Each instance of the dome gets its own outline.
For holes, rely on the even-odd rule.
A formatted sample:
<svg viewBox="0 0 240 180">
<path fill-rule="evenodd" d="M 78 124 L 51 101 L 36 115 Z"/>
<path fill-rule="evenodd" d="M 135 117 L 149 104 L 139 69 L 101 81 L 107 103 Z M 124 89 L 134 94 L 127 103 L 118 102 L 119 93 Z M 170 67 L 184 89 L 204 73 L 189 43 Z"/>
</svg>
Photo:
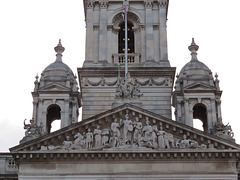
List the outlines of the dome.
<svg viewBox="0 0 240 180">
<path fill-rule="evenodd" d="M 213 86 L 212 79 L 213 81 L 213 78 L 211 70 L 203 63 L 198 60 L 197 55 L 197 51 L 199 47 L 195 43 L 193 38 L 191 45 L 189 47 L 190 52 L 191 51 L 192 60 L 186 64 L 181 70 L 178 76 L 177 75 L 178 81 L 183 82 L 181 81 L 186 80 L 187 84 L 186 82 L 183 86 L 187 86 L 191 84 L 198 83 L 202 83 L 207 84 Z"/>
<path fill-rule="evenodd" d="M 62 53 L 64 52 L 65 48 L 62 46 L 61 41 L 62 40 L 59 40 L 59 44 L 54 48 L 57 53 L 56 56 L 56 61 L 47 66 L 43 71 L 41 77 L 41 81 L 39 82 L 44 82 L 44 86 L 45 85 L 53 83 L 58 83 L 64 85 L 66 84 L 66 81 L 75 82 L 75 77 L 72 71 L 69 67 L 69 66 L 62 62 Z"/>
</svg>

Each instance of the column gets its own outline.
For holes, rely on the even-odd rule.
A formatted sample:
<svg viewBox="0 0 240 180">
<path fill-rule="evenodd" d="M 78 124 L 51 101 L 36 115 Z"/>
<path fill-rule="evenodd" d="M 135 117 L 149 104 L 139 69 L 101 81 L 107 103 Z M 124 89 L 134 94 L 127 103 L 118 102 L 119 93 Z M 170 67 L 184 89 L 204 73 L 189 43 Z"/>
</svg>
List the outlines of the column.
<svg viewBox="0 0 240 180">
<path fill-rule="evenodd" d="M 107 9 L 108 1 L 106 0 L 102 0 L 98 3 L 100 3 L 100 21 L 99 38 L 99 61 L 106 61 L 107 59 Z"/>
<path fill-rule="evenodd" d="M 145 26 L 143 25 L 140 26 L 141 30 L 141 44 L 140 42 L 141 48 L 141 59 L 142 61 L 140 62 L 145 62 L 146 60 L 146 43 L 144 42 L 146 42 L 145 38 L 146 40 L 145 35 Z"/>
<path fill-rule="evenodd" d="M 211 127 L 207 127 L 210 128 L 208 129 L 213 128 L 213 126 L 217 123 L 216 110 L 216 106 L 215 99 L 211 99 L 211 103 L 212 115 L 212 120 Z"/>
<path fill-rule="evenodd" d="M 221 100 L 217 100 L 216 103 L 217 101 L 217 107 L 218 115 L 218 119 L 222 119 L 221 106 Z"/>
<path fill-rule="evenodd" d="M 181 114 L 182 110 L 181 109 L 181 101 L 178 101 L 177 104 L 177 118 L 176 119 L 177 121 L 182 123 Z"/>
<path fill-rule="evenodd" d="M 69 101 L 70 103 L 69 99 L 65 99 L 64 102 L 65 111 L 64 116 L 64 121 L 62 121 L 62 122 L 61 126 L 62 124 L 61 128 L 65 127 L 71 124 L 69 121 L 70 121 L 69 118 Z"/>
<path fill-rule="evenodd" d="M 185 118 L 185 120 L 184 124 L 191 126 L 192 126 L 192 123 L 189 121 L 191 121 L 189 115 L 189 103 L 188 105 L 189 100 L 187 99 L 185 99 L 184 102 Z"/>
<path fill-rule="evenodd" d="M 94 44 L 93 45 L 94 49 L 93 52 L 94 50 L 93 57 L 94 59 L 94 63 L 97 63 L 99 59 L 99 26 L 97 25 L 95 26 L 94 27 Z"/>
<path fill-rule="evenodd" d="M 76 98 L 72 103 L 72 123 L 76 123 L 77 121 L 77 111 L 76 104 L 77 106 L 76 100 Z"/>
<path fill-rule="evenodd" d="M 37 123 L 37 109 L 38 101 L 39 100 L 35 99 L 33 101 L 33 110 L 32 119 L 34 119 L 34 122 Z"/>
<path fill-rule="evenodd" d="M 145 14 L 146 24 L 145 28 L 146 34 L 146 61 L 150 61 L 154 60 L 154 45 L 153 28 L 153 22 L 152 17 L 153 19 L 152 7 L 152 3 L 154 3 L 150 0 L 146 0 L 145 3 Z"/>
</svg>

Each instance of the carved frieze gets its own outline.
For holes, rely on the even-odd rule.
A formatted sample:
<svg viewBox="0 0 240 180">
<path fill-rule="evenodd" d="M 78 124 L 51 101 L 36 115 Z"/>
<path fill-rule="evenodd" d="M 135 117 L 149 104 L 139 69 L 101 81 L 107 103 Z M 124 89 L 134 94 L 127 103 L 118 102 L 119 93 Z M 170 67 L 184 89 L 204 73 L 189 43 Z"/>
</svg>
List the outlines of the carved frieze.
<svg viewBox="0 0 240 180">
<path fill-rule="evenodd" d="M 161 78 L 155 78 L 151 77 L 142 79 L 140 78 L 133 77 L 134 81 L 138 82 L 136 83 L 142 86 L 154 86 L 152 85 L 159 86 L 171 86 L 171 79 L 169 77 Z M 117 77 L 114 81 L 111 77 L 111 79 L 102 77 L 103 78 L 83 78 L 83 80 L 82 81 L 84 86 L 113 86 L 117 85 L 118 81 Z"/>
<path fill-rule="evenodd" d="M 60 144 L 56 145 L 44 145 L 39 148 L 40 151 L 52 150 L 57 151 L 91 151 L 95 150 L 102 151 L 102 150 L 109 151 L 109 150 L 113 151 L 132 150 L 139 151 L 154 150 L 181 149 L 206 149 L 207 145 L 203 144 L 199 145 L 197 141 L 189 139 L 188 140 L 186 135 L 183 135 L 183 139 L 179 139 L 166 131 L 161 124 L 150 122 L 149 118 L 142 118 L 131 116 L 127 113 L 119 118 L 115 117 L 110 120 L 111 122 L 107 126 L 102 123 L 100 124 L 95 124 L 95 126 L 87 126 L 88 128 L 82 129 L 74 134 L 70 135 L 66 135 L 64 140 Z"/>
</svg>

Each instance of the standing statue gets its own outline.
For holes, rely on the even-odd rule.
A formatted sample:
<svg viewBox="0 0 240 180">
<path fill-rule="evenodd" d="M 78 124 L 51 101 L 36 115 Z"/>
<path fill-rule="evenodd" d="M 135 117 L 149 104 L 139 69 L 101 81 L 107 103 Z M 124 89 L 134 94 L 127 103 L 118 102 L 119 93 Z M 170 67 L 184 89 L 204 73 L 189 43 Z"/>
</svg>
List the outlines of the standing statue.
<svg viewBox="0 0 240 180">
<path fill-rule="evenodd" d="M 102 134 L 102 145 L 104 148 L 107 144 L 109 140 L 109 134 L 110 134 L 108 129 L 103 129 L 101 136 Z"/>
<path fill-rule="evenodd" d="M 120 131 L 120 125 L 117 121 L 117 118 L 115 118 L 111 125 L 112 136 L 110 142 L 111 140 L 112 147 L 118 147 L 120 142 L 120 134 L 121 136 Z"/>
<path fill-rule="evenodd" d="M 142 135 L 141 137 L 142 131 L 142 122 L 140 122 L 138 117 L 137 117 L 135 122 L 133 122 L 134 127 L 133 142 L 135 143 L 139 146 L 141 145 Z"/>
<path fill-rule="evenodd" d="M 131 144 L 132 140 L 132 138 L 133 124 L 132 120 L 129 120 L 129 117 L 127 113 L 125 116 L 125 120 L 120 120 L 120 124 L 123 126 L 122 129 L 122 135 L 123 143 L 126 144 Z"/>
<path fill-rule="evenodd" d="M 89 128 L 88 131 L 86 134 L 86 148 L 88 149 L 92 149 L 93 145 L 93 134 Z"/>
<path fill-rule="evenodd" d="M 102 131 L 99 129 L 100 127 L 98 124 L 96 129 L 94 129 L 93 133 L 95 140 L 95 145 L 94 143 L 95 148 L 103 146 L 102 145 L 102 139 L 101 135 Z"/>
</svg>

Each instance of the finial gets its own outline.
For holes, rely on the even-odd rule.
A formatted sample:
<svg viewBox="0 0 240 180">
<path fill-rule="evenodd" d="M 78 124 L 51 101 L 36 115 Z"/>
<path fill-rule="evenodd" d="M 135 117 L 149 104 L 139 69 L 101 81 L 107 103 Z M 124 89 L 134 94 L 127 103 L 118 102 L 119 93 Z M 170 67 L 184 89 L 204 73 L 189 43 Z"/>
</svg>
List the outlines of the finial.
<svg viewBox="0 0 240 180">
<path fill-rule="evenodd" d="M 58 45 L 53 49 L 57 52 L 56 57 L 57 55 L 56 61 L 58 62 L 62 62 L 62 53 L 63 53 L 65 49 L 62 45 L 61 43 L 61 39 L 59 39 L 59 41 Z"/>
<path fill-rule="evenodd" d="M 191 52 L 192 57 L 191 61 L 198 61 L 197 54 L 197 52 L 199 48 L 199 46 L 195 44 L 194 38 L 192 38 L 192 42 L 190 46 L 188 48 Z"/>
</svg>

